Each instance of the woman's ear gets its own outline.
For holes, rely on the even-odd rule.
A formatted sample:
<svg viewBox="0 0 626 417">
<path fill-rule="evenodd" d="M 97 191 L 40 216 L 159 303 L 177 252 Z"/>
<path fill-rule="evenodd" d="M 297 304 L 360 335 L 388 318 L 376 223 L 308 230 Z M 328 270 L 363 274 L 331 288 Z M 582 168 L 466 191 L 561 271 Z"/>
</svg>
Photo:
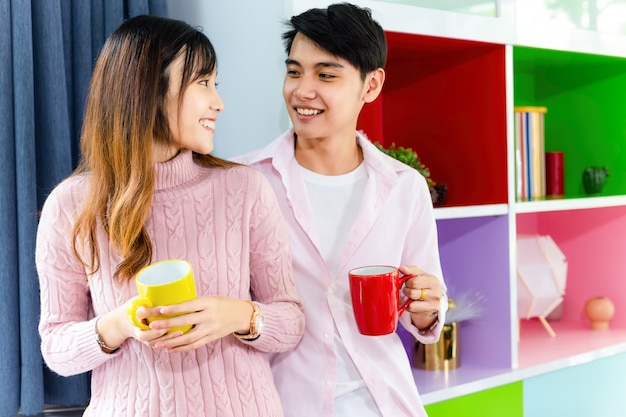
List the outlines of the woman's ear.
<svg viewBox="0 0 626 417">
<path fill-rule="evenodd" d="M 379 95 L 382 89 L 385 79 L 385 72 L 383 68 L 379 68 L 367 74 L 365 81 L 365 86 L 364 95 L 363 99 L 365 103 L 370 103 L 376 99 Z"/>
</svg>

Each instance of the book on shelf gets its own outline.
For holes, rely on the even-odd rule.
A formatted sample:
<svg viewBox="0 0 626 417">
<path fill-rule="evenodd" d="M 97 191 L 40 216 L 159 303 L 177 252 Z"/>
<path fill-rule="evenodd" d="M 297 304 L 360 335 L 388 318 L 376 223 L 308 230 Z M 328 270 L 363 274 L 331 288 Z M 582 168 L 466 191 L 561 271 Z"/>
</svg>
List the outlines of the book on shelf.
<svg viewBox="0 0 626 417">
<path fill-rule="evenodd" d="M 545 166 L 544 123 L 544 116 L 547 111 L 547 107 L 529 106 L 515 108 L 514 124 L 515 134 L 516 178 L 516 197 L 518 201 L 529 201 L 543 199 L 546 195 Z"/>
</svg>

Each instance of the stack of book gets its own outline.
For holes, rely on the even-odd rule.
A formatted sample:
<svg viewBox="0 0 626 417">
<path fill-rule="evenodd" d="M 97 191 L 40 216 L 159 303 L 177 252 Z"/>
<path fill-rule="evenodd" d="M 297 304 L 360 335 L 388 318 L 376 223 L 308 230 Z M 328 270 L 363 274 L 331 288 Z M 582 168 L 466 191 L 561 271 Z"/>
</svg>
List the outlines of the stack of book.
<svg viewBox="0 0 626 417">
<path fill-rule="evenodd" d="M 516 175 L 516 197 L 518 201 L 526 201 L 542 199 L 546 196 L 545 165 L 544 130 L 544 116 L 547 111 L 547 107 L 524 106 L 526 107 L 515 107 L 514 123 L 515 135 Z"/>
</svg>

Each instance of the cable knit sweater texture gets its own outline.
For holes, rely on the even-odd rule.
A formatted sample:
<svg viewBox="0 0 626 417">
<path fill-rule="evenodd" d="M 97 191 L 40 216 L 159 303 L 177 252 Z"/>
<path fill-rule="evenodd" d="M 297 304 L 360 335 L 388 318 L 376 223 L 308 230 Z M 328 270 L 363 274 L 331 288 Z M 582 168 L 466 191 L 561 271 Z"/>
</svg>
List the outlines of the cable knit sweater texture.
<svg viewBox="0 0 626 417">
<path fill-rule="evenodd" d="M 254 298 L 259 304 L 266 320 L 262 336 L 253 342 L 242 341 L 230 335 L 187 353 L 171 353 L 151 348 L 130 337 L 115 354 L 105 354 L 95 340 L 95 319 L 138 295 L 134 281 L 118 284 L 111 278 L 119 260 L 110 248 L 105 234 L 100 231 L 98 237 L 102 266 L 89 280 L 84 267 L 72 253 L 71 229 L 88 184 L 86 175 L 71 176 L 54 189 L 44 204 L 38 230 L 36 260 L 41 290 L 41 316 L 39 328 L 42 340 L 42 354 L 48 366 L 62 376 L 92 371 L 90 417 L 225 416 L 283 416 L 265 353 L 285 351 L 296 346 L 302 336 L 304 321 L 301 302 L 294 285 L 288 239 L 272 189 L 261 175 L 249 167 L 205 168 L 194 163 L 191 152 L 183 152 L 170 161 L 156 165 L 156 182 L 153 204 L 146 226 L 153 244 L 153 261 L 175 258 L 186 259 L 192 264 L 198 295 L 219 295 L 242 299 Z"/>
</svg>

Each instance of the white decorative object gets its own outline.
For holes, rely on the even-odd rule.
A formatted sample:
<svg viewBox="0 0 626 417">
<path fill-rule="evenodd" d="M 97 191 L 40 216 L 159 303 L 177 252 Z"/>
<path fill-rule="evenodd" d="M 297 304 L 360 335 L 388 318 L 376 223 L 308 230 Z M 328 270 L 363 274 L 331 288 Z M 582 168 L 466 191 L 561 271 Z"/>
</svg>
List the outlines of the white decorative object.
<svg viewBox="0 0 626 417">
<path fill-rule="evenodd" d="M 562 303 L 565 292 L 567 272 L 567 261 L 565 256 L 550 236 L 530 235 L 520 235 L 517 239 L 517 270 L 518 318 L 523 319 L 538 318 L 551 336 L 556 336 L 549 323 L 545 319 L 552 311 Z"/>
</svg>

